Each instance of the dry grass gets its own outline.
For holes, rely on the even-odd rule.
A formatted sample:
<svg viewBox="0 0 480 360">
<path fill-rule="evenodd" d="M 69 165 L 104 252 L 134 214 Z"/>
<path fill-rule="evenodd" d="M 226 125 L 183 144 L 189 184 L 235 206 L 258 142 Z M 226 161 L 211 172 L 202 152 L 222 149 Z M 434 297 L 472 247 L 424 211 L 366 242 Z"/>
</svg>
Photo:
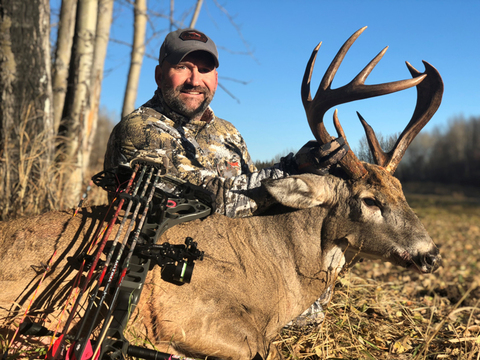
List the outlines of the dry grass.
<svg viewBox="0 0 480 360">
<path fill-rule="evenodd" d="M 3 129 L 4 135 L 0 142 L 0 222 L 22 216 L 34 215 L 55 209 L 66 209 L 70 207 L 68 199 L 70 198 L 69 183 L 69 176 L 76 167 L 75 164 L 65 161 L 66 156 L 58 145 L 66 140 L 60 136 L 55 136 L 45 130 L 43 111 L 35 109 L 33 102 L 20 110 L 21 114 L 17 120 Z M 86 170 L 86 183 L 91 176 L 103 169 L 103 157 L 110 132 L 113 126 L 115 115 L 107 113 L 105 109 L 100 109 L 98 124 L 88 170 Z M 108 202 L 105 191 L 94 187 L 89 197 L 89 204 L 104 204 Z M 75 204 L 79 199 L 74 199 Z"/>
<path fill-rule="evenodd" d="M 467 197 L 458 192 L 453 195 L 407 195 L 410 204 L 416 211 L 432 237 L 441 249 L 444 265 L 436 274 L 421 275 L 384 263 L 369 261 L 358 264 L 339 280 L 334 297 L 326 310 L 326 320 L 320 328 L 287 329 L 276 340 L 286 358 L 295 359 L 480 359 L 480 249 L 480 198 Z"/>
</svg>

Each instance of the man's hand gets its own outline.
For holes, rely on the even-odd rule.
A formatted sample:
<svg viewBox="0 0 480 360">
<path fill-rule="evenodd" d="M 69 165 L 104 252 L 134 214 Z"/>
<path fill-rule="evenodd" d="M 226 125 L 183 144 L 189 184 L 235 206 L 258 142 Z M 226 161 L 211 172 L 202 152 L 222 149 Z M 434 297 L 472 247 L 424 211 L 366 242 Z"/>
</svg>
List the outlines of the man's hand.
<svg viewBox="0 0 480 360">
<path fill-rule="evenodd" d="M 312 173 L 320 175 L 328 175 L 329 169 L 345 156 L 349 149 L 343 137 L 340 137 L 328 143 L 321 145 L 316 141 L 310 141 L 303 146 L 297 153 L 295 157 L 297 168 L 300 173 Z"/>
</svg>

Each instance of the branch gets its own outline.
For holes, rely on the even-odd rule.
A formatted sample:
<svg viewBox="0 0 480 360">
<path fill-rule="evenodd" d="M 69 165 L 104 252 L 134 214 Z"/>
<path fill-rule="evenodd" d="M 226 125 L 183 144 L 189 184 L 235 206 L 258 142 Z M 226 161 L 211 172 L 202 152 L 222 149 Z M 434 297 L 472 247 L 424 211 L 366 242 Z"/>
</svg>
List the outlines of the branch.
<svg viewBox="0 0 480 360">
<path fill-rule="evenodd" d="M 189 27 L 192 28 L 194 28 L 196 23 L 202 6 L 203 0 L 197 0 L 195 11 L 194 11 L 192 19 Z"/>
<path fill-rule="evenodd" d="M 238 102 L 236 103 L 240 103 L 239 99 L 236 97 L 229 91 L 220 83 L 218 83 L 218 86 L 223 90 L 231 97 L 235 100 Z"/>
<path fill-rule="evenodd" d="M 249 84 L 252 81 L 245 81 L 232 78 L 229 77 L 219 76 L 220 79 L 222 79 L 235 82 L 245 85 Z"/>
<path fill-rule="evenodd" d="M 236 24 L 233 18 L 224 7 L 219 4 L 217 0 L 213 0 L 218 9 L 222 12 L 223 12 L 231 24 L 236 30 L 242 42 L 247 50 L 247 52 L 242 54 L 246 54 L 250 56 L 255 62 L 259 63 L 258 61 L 253 54 L 253 52 L 250 48 L 250 45 L 244 38 L 241 31 L 240 26 Z"/>
</svg>

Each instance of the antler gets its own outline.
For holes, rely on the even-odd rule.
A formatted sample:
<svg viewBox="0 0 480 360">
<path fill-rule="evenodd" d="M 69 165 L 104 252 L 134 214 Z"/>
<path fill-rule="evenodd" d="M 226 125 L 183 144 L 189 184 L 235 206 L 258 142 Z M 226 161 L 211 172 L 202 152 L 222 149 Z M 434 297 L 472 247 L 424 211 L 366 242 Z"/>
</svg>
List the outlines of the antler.
<svg viewBox="0 0 480 360">
<path fill-rule="evenodd" d="M 409 123 L 400 136 L 392 150 L 387 153 L 383 152 L 373 130 L 367 123 L 359 113 L 357 113 L 364 127 L 370 149 L 377 165 L 384 167 L 389 173 L 393 174 L 396 169 L 406 150 L 415 137 L 434 115 L 441 103 L 443 92 L 443 82 L 440 75 L 436 69 L 424 60 L 426 78 L 417 87 L 417 102 L 415 110 Z M 415 69 L 412 65 L 407 62 L 406 63 L 412 76 L 419 76 L 421 73 Z"/>
<path fill-rule="evenodd" d="M 331 84 L 339 67 L 350 47 L 367 27 L 363 27 L 353 34 L 345 43 L 338 52 L 324 75 L 313 101 L 310 92 L 310 82 L 316 57 L 321 43 L 315 48 L 308 62 L 302 84 L 301 91 L 302 100 L 310 127 L 317 141 L 321 144 L 328 143 L 333 139 L 327 131 L 323 122 L 323 117 L 327 110 L 336 105 L 395 92 L 419 85 L 427 75 L 412 72 L 413 78 L 405 80 L 373 85 L 364 85 L 365 80 L 383 56 L 388 48 L 386 47 L 349 83 L 337 89 L 331 89 Z M 351 178 L 362 178 L 367 172 L 357 157 L 350 149 L 347 154 L 339 163 Z M 334 118 L 335 126 L 339 135 L 345 136 L 335 112 Z M 374 135 L 370 135 L 369 139 L 378 144 Z M 398 149 L 405 149 L 402 143 Z M 418 112 L 424 111 L 422 107 Z"/>
</svg>

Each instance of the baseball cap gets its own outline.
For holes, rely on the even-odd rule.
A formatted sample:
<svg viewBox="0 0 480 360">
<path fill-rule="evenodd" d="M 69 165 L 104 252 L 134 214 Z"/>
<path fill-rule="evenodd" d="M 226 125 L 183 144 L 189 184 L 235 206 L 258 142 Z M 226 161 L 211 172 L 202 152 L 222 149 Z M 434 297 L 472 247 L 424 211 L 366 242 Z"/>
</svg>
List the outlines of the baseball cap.
<svg viewBox="0 0 480 360">
<path fill-rule="evenodd" d="M 214 42 L 207 36 L 203 33 L 195 29 L 179 29 L 168 34 L 165 39 L 160 49 L 159 61 L 160 65 L 165 60 L 172 64 L 177 64 L 188 54 L 195 51 L 205 51 L 209 53 L 213 56 L 217 69 L 219 65 L 217 48 Z"/>
</svg>

